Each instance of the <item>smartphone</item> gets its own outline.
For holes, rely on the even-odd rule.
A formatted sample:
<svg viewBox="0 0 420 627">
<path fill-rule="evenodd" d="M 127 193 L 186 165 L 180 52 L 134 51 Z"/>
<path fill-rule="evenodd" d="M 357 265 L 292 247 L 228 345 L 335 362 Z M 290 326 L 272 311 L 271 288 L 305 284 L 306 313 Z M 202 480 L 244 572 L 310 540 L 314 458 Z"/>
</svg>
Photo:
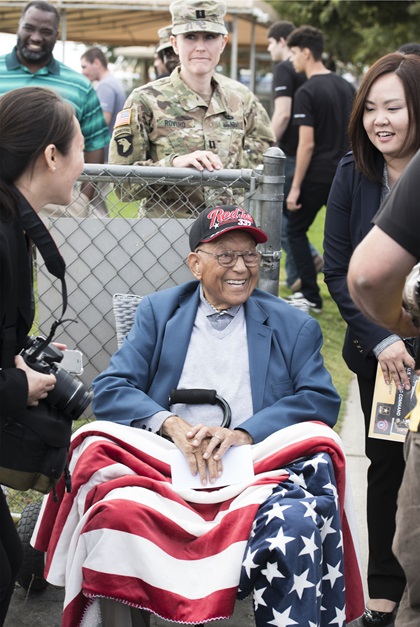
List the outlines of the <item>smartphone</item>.
<svg viewBox="0 0 420 627">
<path fill-rule="evenodd" d="M 83 373 L 83 356 L 80 350 L 70 350 L 68 349 L 63 351 L 63 359 L 59 362 L 59 366 L 68 372 L 79 375 Z"/>
</svg>

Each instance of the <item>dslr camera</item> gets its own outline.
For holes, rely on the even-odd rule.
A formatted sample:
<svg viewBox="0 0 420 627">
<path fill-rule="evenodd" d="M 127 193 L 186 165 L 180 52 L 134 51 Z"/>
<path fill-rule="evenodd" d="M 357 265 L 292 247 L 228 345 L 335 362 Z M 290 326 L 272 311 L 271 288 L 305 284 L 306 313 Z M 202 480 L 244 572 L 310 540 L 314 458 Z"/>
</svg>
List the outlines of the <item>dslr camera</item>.
<svg viewBox="0 0 420 627">
<path fill-rule="evenodd" d="M 61 350 L 51 344 L 45 344 L 45 338 L 41 337 L 29 337 L 27 341 L 26 345 L 21 354 L 26 364 L 35 371 L 45 374 L 53 374 L 56 378 L 56 384 L 53 390 L 49 392 L 46 399 L 49 403 L 63 414 L 67 419 L 77 420 L 92 400 L 93 394 L 85 385 L 82 381 L 65 370 L 58 365 L 62 361 L 64 354 Z"/>
</svg>

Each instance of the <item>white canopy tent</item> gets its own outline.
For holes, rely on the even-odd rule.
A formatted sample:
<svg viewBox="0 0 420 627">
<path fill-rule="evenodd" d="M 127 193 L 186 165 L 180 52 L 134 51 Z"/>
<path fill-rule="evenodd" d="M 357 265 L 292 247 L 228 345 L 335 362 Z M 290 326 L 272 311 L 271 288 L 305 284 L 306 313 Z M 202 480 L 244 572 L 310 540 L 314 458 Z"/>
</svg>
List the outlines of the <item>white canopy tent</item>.
<svg viewBox="0 0 420 627">
<path fill-rule="evenodd" d="M 148 46 L 157 44 L 157 30 L 163 26 L 170 24 L 171 18 L 169 10 L 170 0 L 124 0 L 119 3 L 115 0 L 49 0 L 60 11 L 61 17 L 60 38 L 64 41 L 74 41 L 89 44 L 105 44 L 112 47 L 133 46 Z M 253 83 L 250 88 L 255 87 L 255 56 L 257 51 L 265 51 L 267 47 L 267 28 L 280 17 L 269 3 L 261 0 L 225 0 L 227 7 L 226 23 L 229 31 L 229 39 L 231 76 L 237 78 L 238 50 L 249 50 L 249 65 Z M 22 9 L 27 4 L 27 0 L 0 0 L 0 32 L 16 33 L 18 23 Z"/>
</svg>

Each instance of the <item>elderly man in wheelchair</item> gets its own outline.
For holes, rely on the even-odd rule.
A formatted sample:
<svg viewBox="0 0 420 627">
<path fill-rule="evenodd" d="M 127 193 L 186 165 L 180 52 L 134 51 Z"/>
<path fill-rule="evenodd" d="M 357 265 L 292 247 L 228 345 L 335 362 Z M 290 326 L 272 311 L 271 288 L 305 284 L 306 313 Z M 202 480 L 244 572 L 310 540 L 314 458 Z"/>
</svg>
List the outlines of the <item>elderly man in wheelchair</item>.
<svg viewBox="0 0 420 627">
<path fill-rule="evenodd" d="M 132 329 L 106 369 L 93 383 L 95 422 L 80 429 L 74 434 L 71 452 L 72 492 L 46 501 L 35 535 L 35 547 L 46 552 L 46 579 L 66 587 L 63 626 L 99 625 L 120 627 L 148 623 L 151 613 L 178 623 L 200 624 L 232 615 L 235 599 L 253 594 L 255 625 L 343 626 L 363 612 L 362 586 L 346 508 L 344 455 L 338 436 L 332 431 L 341 403 L 321 357 L 322 336 L 317 320 L 256 287 L 261 256 L 256 245 L 267 241 L 267 235 L 255 225 L 254 218 L 238 206 L 219 206 L 203 211 L 191 227 L 188 265 L 196 280 L 141 298 Z M 204 398 L 194 397 L 191 403 L 182 391 L 192 388 L 213 390 Z M 220 399 L 225 412 L 232 414 L 220 424 Z"/>
</svg>

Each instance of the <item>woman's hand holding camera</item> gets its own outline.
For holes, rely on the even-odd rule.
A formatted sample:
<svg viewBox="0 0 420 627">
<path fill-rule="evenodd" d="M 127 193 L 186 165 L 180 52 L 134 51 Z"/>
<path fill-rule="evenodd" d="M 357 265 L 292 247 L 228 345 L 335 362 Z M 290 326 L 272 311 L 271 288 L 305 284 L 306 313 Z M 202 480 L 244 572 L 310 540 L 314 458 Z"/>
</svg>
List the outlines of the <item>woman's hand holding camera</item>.
<svg viewBox="0 0 420 627">
<path fill-rule="evenodd" d="M 15 357 L 15 363 L 16 367 L 22 369 L 26 373 L 28 384 L 28 395 L 27 406 L 36 406 L 39 404 L 39 400 L 46 398 L 49 392 L 54 389 L 56 382 L 56 377 L 52 374 L 46 374 L 40 373 L 34 370 L 27 365 L 22 357 L 19 355 Z"/>
</svg>

